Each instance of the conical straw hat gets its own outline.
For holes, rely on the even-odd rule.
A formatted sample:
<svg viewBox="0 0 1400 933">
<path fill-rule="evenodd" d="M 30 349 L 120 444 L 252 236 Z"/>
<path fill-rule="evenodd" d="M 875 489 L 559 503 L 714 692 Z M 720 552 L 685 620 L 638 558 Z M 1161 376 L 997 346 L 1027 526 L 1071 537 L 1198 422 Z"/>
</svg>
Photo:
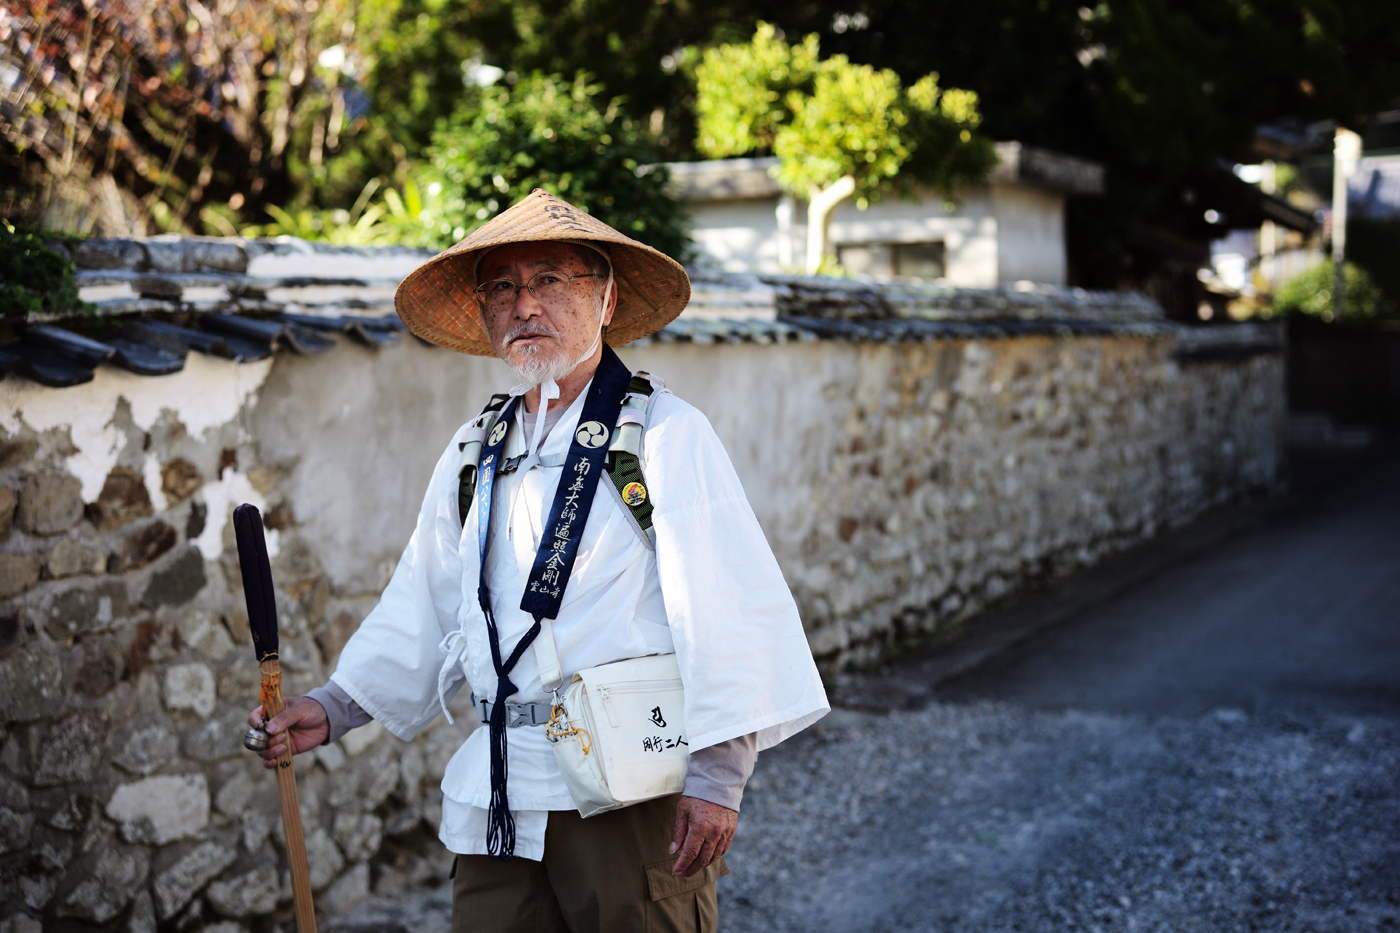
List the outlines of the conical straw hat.
<svg viewBox="0 0 1400 933">
<path fill-rule="evenodd" d="M 476 265 L 485 251 L 507 244 L 540 241 L 579 241 L 600 247 L 610 255 L 618 294 L 613 319 L 607 330 L 607 343 L 617 347 L 655 332 L 677 317 L 690 300 L 690 283 L 683 266 L 658 251 L 624 235 L 581 210 L 538 188 L 453 246 L 421 265 L 399 284 L 395 297 L 396 311 L 412 333 L 436 345 L 472 355 L 495 356 L 474 291 L 477 286 Z"/>
</svg>

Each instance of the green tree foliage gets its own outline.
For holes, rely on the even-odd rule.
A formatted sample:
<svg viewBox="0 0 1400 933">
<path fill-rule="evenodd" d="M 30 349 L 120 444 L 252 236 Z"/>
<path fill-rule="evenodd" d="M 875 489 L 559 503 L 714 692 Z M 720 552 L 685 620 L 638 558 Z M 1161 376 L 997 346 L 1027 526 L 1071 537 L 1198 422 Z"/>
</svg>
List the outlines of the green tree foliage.
<svg viewBox="0 0 1400 933">
<path fill-rule="evenodd" d="M 1400 7 L 1391 0 L 1283 0 L 1262 4 L 1246 0 L 1111 0 L 1082 4 L 995 0 L 971 4 L 910 4 L 887 0 L 858 3 L 863 27 L 834 31 L 831 6 L 805 11 L 793 4 L 779 20 L 787 30 L 824 28 L 823 47 L 877 67 L 891 67 L 908 82 L 934 67 L 946 82 L 978 92 L 986 134 L 1096 159 L 1108 166 L 1106 197 L 1071 200 L 1067 218 L 1072 275 L 1083 285 L 1130 285 L 1153 273 L 1163 259 L 1139 234 L 1154 227 L 1200 240 L 1220 234 L 1205 221 L 1197 197 L 1219 161 L 1254 161 L 1262 156 L 1252 146 L 1258 125 L 1285 117 L 1306 121 L 1333 119 L 1358 127 L 1369 113 L 1391 109 L 1400 89 Z"/>
<path fill-rule="evenodd" d="M 373 177 L 403 189 L 412 163 L 430 146 L 432 130 L 461 100 L 463 62 L 475 58 L 515 74 L 589 72 L 666 159 L 696 158 L 694 65 L 700 48 L 717 43 L 744 44 L 760 21 L 778 24 L 792 36 L 819 33 L 824 52 L 897 74 L 906 88 L 936 69 L 944 84 L 976 91 L 984 136 L 1043 146 L 1102 161 L 1109 167 L 1107 196 L 1071 200 L 1067 220 L 1072 274 L 1080 284 L 1112 286 L 1139 282 L 1157 260 L 1138 233 L 1155 228 L 1196 237 L 1210 234 L 1191 195 L 1218 159 L 1254 158 L 1253 128 L 1274 118 L 1338 119 L 1364 131 L 1365 114 L 1391 109 L 1400 89 L 1400 5 L 1390 0 L 1118 0 L 1081 4 L 1010 0 L 955 3 L 650 0 L 262 0 L 213 5 L 185 0 L 0 0 L 10 15 L 0 60 L 23 77 L 0 95 L 0 190 L 14 180 L 66 179 L 97 206 L 121 200 L 151 228 L 199 229 L 205 210 L 233 225 L 270 222 L 261 205 L 347 209 Z M 338 46 L 345 52 L 339 69 L 320 65 L 322 52 Z"/>
<path fill-rule="evenodd" d="M 769 149 L 781 159 L 776 176 L 785 189 L 809 200 L 807 270 L 815 273 L 826 253 L 826 231 L 833 208 L 852 194 L 861 206 L 887 193 L 912 193 L 916 185 L 935 186 L 949 197 L 957 186 L 982 181 L 996 162 L 992 144 L 976 132 L 981 120 L 974 92 L 939 88 L 937 74 L 925 75 L 906 91 L 895 72 L 853 63 L 842 54 L 819 60 L 819 37 L 810 34 L 799 44 L 789 45 L 771 24 L 761 23 L 749 44 L 726 44 L 706 51 L 696 70 L 699 147 L 709 156 L 722 157 Z"/>
<path fill-rule="evenodd" d="M 901 89 L 895 73 L 853 64 L 840 57 L 827 62 L 816 73 L 812 94 L 789 93 L 790 120 L 778 130 L 772 149 L 780 159 L 778 179 L 788 190 L 805 195 L 828 188 L 848 176 L 861 206 L 890 187 L 917 143 L 907 137 L 908 114 L 901 105 Z M 715 84 L 702 78 L 701 97 Z"/>
<path fill-rule="evenodd" d="M 1302 314 L 1331 322 L 1335 316 L 1335 264 L 1329 259 L 1292 278 L 1274 297 L 1270 311 L 1274 315 Z M 1366 270 L 1349 262 L 1344 265 L 1346 318 L 1368 318 L 1396 316 L 1400 311 L 1395 301 L 1389 298 Z"/>
<path fill-rule="evenodd" d="M 453 113 L 470 89 L 466 85 L 464 68 L 480 58 L 476 19 L 467 0 L 362 0 L 354 9 L 354 29 L 342 43 L 344 62 L 339 73 L 326 75 L 352 105 L 342 109 L 353 112 L 339 135 L 337 150 L 325 159 L 325 170 L 317 178 L 303 171 L 304 201 L 329 209 L 347 209 L 373 178 L 404 184 L 415 161 L 425 158 L 436 125 Z"/>
<path fill-rule="evenodd" d="M 323 153 L 331 102 L 315 69 L 319 53 L 342 34 L 347 0 L 311 4 L 285 0 L 208 5 L 191 0 L 48 0 L 8 5 L 11 13 L 0 36 L 0 66 L 19 77 L 0 97 L 0 162 L 8 162 L 14 176 L 40 192 L 29 213 L 83 232 L 93 228 L 113 233 L 190 229 L 205 205 L 232 200 L 238 204 L 280 203 L 295 197 L 294 165 Z M 317 152 L 296 153 L 296 140 L 318 138 Z"/>
<path fill-rule="evenodd" d="M 345 209 L 373 177 L 404 179 L 411 160 L 422 156 L 437 122 L 452 112 L 463 92 L 463 65 L 479 48 L 468 26 L 468 0 L 258 0 L 215 5 L 188 0 L 46 0 L 6 5 L 11 15 L 0 35 L 0 67 L 22 77 L 0 93 L 0 163 L 28 194 L 9 193 L 20 212 L 81 232 L 129 233 L 168 230 L 227 234 L 250 221 L 273 220 L 266 205 L 297 211 L 310 206 Z"/>
<path fill-rule="evenodd" d="M 502 84 L 477 90 L 434 134 L 431 155 L 434 183 L 441 186 L 442 208 L 421 218 L 425 242 L 443 246 L 458 239 L 537 187 L 566 199 L 620 231 L 681 260 L 690 247 L 682 205 L 668 192 L 669 174 L 663 167 L 650 168 L 658 155 L 644 133 L 620 115 L 618 101 L 603 96 L 601 86 L 582 73 L 570 80 L 557 75 L 531 74 L 511 86 Z"/>
<path fill-rule="evenodd" d="M 807 35 L 801 43 L 791 45 L 779 38 L 773 25 L 760 23 L 749 44 L 723 44 L 706 50 L 696 72 L 700 90 L 695 105 L 697 120 L 697 146 L 700 151 L 715 158 L 738 156 L 758 149 L 771 150 L 781 129 L 793 118 L 793 107 L 788 100 L 795 94 L 798 102 L 812 93 L 819 64 L 819 37 L 815 34 Z"/>
<path fill-rule="evenodd" d="M 473 0 L 472 33 L 480 42 L 484 61 L 520 75 L 536 72 L 572 74 L 584 69 L 621 101 L 622 113 L 644 128 L 666 160 L 694 158 L 694 87 L 689 73 L 699 47 L 719 41 L 745 42 L 759 19 L 786 21 L 789 17 L 778 14 L 792 4 L 747 0 Z"/>
</svg>

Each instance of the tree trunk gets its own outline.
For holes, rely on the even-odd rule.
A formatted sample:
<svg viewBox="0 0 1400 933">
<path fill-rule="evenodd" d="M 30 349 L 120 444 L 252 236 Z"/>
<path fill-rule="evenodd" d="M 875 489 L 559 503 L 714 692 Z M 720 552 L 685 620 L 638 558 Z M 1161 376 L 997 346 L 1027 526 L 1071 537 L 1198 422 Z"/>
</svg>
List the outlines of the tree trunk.
<svg viewBox="0 0 1400 933">
<path fill-rule="evenodd" d="M 809 199 L 806 262 L 806 271 L 809 275 L 817 273 L 827 252 L 828 238 L 831 215 L 838 204 L 853 194 L 855 189 L 855 178 L 848 174 L 824 189 L 811 186 Z"/>
</svg>

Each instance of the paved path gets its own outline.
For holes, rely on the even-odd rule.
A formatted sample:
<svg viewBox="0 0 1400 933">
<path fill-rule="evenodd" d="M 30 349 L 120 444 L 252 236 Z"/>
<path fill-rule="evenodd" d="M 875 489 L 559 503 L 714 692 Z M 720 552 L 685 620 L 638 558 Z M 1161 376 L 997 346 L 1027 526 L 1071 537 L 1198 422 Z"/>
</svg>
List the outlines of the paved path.
<svg viewBox="0 0 1400 933">
<path fill-rule="evenodd" d="M 993 698 L 1036 708 L 1072 708 L 1118 713 L 1194 716 L 1220 706 L 1273 715 L 1289 711 L 1373 714 L 1400 719 L 1400 462 L 1388 461 L 1346 479 L 1346 485 L 1327 498 L 1289 501 L 1246 533 L 1216 546 L 1211 552 L 1165 573 L 1111 602 L 991 663 L 938 695 L 946 699 Z"/>
<path fill-rule="evenodd" d="M 1386 454 L 1363 468 L 1302 470 L 1290 498 L 1227 514 L 1103 566 L 990 618 L 976 636 L 908 659 L 878 674 L 847 679 L 837 696 L 846 704 L 818 727 L 762 756 L 748 792 L 727 878 L 720 883 L 721 929 L 735 933 L 886 931 L 1400 931 L 1400 457 Z M 447 900 L 441 891 L 376 907 L 414 931 L 446 927 Z"/>
</svg>

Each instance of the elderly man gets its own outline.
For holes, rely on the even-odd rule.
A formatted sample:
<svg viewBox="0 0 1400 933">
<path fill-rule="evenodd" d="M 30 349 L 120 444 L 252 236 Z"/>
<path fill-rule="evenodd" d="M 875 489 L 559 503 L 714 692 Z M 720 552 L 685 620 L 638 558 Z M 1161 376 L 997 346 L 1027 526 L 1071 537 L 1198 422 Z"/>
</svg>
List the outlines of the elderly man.
<svg viewBox="0 0 1400 933">
<path fill-rule="evenodd" d="M 652 333 L 677 316 L 689 300 L 689 281 L 681 265 L 538 189 L 408 277 L 396 295 L 396 309 L 412 332 L 445 348 L 502 359 L 521 382 L 457 432 L 434 471 L 412 537 L 380 602 L 346 646 L 331 680 L 268 722 L 267 766 L 287 747 L 303 752 L 373 718 L 405 740 L 426 726 L 465 680 L 486 728 L 475 730 L 446 767 L 440 836 L 454 858 L 454 929 L 481 931 L 713 931 L 717 926 L 716 889 L 756 753 L 812 723 L 829 709 L 792 598 L 726 454 L 705 417 L 646 374 L 630 374 L 610 347 Z M 671 729 L 683 791 L 601 809 L 578 799 L 558 742 L 572 734 L 586 757 L 591 737 L 563 728 L 557 685 L 640 657 L 675 665 L 683 692 L 683 724 L 657 706 L 652 719 Z"/>
</svg>

